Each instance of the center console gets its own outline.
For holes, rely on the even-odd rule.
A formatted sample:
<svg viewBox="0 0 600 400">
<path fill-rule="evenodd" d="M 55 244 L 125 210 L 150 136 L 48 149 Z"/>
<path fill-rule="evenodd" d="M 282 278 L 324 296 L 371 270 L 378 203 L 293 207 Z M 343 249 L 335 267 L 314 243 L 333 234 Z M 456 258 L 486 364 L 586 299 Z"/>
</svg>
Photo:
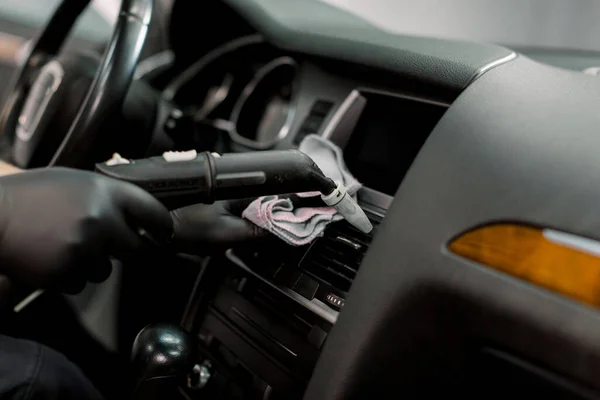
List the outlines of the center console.
<svg viewBox="0 0 600 400">
<path fill-rule="evenodd" d="M 329 333 L 343 309 L 353 281 L 385 215 L 395 192 L 428 135 L 447 109 L 447 105 L 413 97 L 356 89 L 351 92 L 345 100 L 321 115 L 322 126 L 313 125 L 313 131 L 327 137 L 343 149 L 346 163 L 350 170 L 364 185 L 358 194 L 358 200 L 375 227 L 370 234 L 361 233 L 344 221 L 331 224 L 322 236 L 308 246 L 294 248 L 283 243 L 252 249 L 236 248 L 228 250 L 225 255 L 210 260 L 200 277 L 190 301 L 184 323 L 185 327 L 195 335 L 200 352 L 212 370 L 211 380 L 202 390 L 184 389 L 188 398 L 255 399 L 301 398 Z M 332 102 L 328 99 L 317 99 L 319 103 Z"/>
</svg>

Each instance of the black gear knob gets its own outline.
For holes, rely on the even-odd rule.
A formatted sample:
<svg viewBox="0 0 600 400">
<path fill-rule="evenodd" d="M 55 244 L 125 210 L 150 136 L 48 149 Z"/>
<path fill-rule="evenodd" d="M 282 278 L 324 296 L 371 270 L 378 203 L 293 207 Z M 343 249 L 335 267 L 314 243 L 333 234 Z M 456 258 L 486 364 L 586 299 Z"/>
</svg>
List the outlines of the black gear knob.
<svg viewBox="0 0 600 400">
<path fill-rule="evenodd" d="M 157 398 L 176 389 L 178 384 L 185 381 L 186 376 L 192 369 L 195 361 L 194 342 L 188 333 L 178 326 L 169 324 L 159 324 L 149 326 L 140 331 L 133 344 L 131 357 L 134 376 L 134 387 L 135 397 L 144 399 Z"/>
</svg>

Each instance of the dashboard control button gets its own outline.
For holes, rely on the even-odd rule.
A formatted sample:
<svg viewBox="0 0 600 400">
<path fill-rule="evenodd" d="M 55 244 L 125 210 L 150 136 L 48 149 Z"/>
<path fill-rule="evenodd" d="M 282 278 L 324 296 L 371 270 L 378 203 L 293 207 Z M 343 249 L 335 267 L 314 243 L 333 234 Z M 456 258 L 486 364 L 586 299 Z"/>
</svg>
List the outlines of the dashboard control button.
<svg viewBox="0 0 600 400">
<path fill-rule="evenodd" d="M 332 102 L 322 100 L 318 100 L 313 105 L 308 115 L 303 122 L 293 142 L 297 145 L 309 134 L 319 134 L 320 130 L 325 118 L 333 106 Z"/>
<path fill-rule="evenodd" d="M 302 125 L 302 129 L 311 133 L 317 134 L 323 121 L 323 118 L 319 116 L 315 116 L 311 115 L 312 116 L 307 117 Z"/>
<path fill-rule="evenodd" d="M 298 133 L 297 134 L 293 141 L 295 145 L 299 145 L 305 137 L 309 135 L 315 133 L 302 127 Z"/>
<path fill-rule="evenodd" d="M 316 325 L 314 325 L 309 333 L 307 337 L 307 341 L 318 349 L 321 349 L 327 337 L 327 332 L 325 331 L 320 327 Z"/>
<path fill-rule="evenodd" d="M 335 308 L 338 309 L 342 308 L 345 304 L 345 299 L 333 293 L 328 293 L 325 298 L 327 302 Z"/>
<path fill-rule="evenodd" d="M 179 122 L 184 115 L 182 111 L 178 109 L 174 109 L 171 113 L 165 122 L 164 126 L 165 130 L 170 131 L 168 132 L 173 131 L 176 129 Z"/>
<path fill-rule="evenodd" d="M 189 151 L 178 152 L 176 151 L 170 151 L 163 153 L 163 157 L 165 161 L 170 162 L 192 161 L 192 160 L 196 159 L 198 154 L 196 150 L 191 150 Z"/>
<path fill-rule="evenodd" d="M 319 283 L 303 273 L 298 279 L 294 285 L 292 289 L 297 293 L 309 300 L 313 299 L 319 287 Z"/>
<path fill-rule="evenodd" d="M 193 144 L 190 140 L 195 130 L 196 126 L 193 115 L 184 114 L 180 109 L 174 109 L 167 117 L 163 125 L 163 131 L 179 146 L 190 146 Z"/>
<path fill-rule="evenodd" d="M 311 110 L 311 114 L 323 117 L 325 117 L 333 107 L 333 102 L 324 100 L 319 100 L 314 103 L 314 104 Z"/>
<path fill-rule="evenodd" d="M 294 270 L 288 270 L 286 275 L 286 279 L 287 278 L 285 282 L 289 287 L 293 288 L 300 278 L 303 275 L 301 271 L 296 269 L 292 269 Z"/>
</svg>

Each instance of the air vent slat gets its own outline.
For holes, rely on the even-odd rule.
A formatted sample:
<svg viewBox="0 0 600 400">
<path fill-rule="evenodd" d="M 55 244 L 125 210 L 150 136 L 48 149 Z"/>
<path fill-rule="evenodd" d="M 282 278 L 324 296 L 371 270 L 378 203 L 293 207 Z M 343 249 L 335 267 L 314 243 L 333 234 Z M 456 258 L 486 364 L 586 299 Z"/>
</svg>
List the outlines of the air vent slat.
<svg viewBox="0 0 600 400">
<path fill-rule="evenodd" d="M 341 262 L 335 259 L 332 259 L 321 254 L 316 254 L 313 260 L 317 260 L 320 265 L 326 265 L 330 271 L 332 271 L 344 276 L 348 277 L 349 279 L 353 279 L 356 274 L 356 270 L 355 270 Z"/>
<path fill-rule="evenodd" d="M 330 237 L 323 237 L 322 242 L 329 247 L 336 249 L 336 251 L 340 252 L 343 254 L 347 254 L 349 250 L 352 254 L 363 254 L 367 248 L 368 248 L 369 244 L 364 242 L 340 233 L 338 233 L 334 236 Z"/>
<path fill-rule="evenodd" d="M 328 237 L 334 238 L 338 236 L 344 236 L 356 241 L 360 242 L 365 245 L 368 245 L 372 239 L 370 235 L 366 235 L 363 233 L 352 227 L 349 224 L 345 223 L 343 224 L 348 226 L 341 228 L 338 226 L 332 226 L 332 229 L 327 232 L 325 236 Z"/>
<path fill-rule="evenodd" d="M 341 289 L 339 290 L 347 291 L 352 283 L 352 279 L 339 273 L 339 272 L 327 265 L 322 264 L 316 260 L 312 260 L 303 266 L 304 269 L 318 278 L 332 286 Z"/>
<path fill-rule="evenodd" d="M 374 230 L 368 234 L 365 234 L 353 226 L 344 221 L 342 221 L 332 224 L 328 230 L 326 231 L 325 236 L 334 236 L 337 234 L 341 234 L 367 243 L 371 242 L 373 235 L 377 228 L 380 223 L 380 220 L 374 220 L 370 215 L 370 219 L 374 228 Z"/>
<path fill-rule="evenodd" d="M 322 281 L 343 292 L 347 292 L 349 289 L 372 239 L 372 233 L 367 235 L 359 231 L 346 222 L 342 221 L 333 224 L 328 227 L 323 237 L 317 239 L 306 253 L 300 264 L 301 268 Z M 380 219 L 371 219 L 375 229 L 379 223 Z"/>
<path fill-rule="evenodd" d="M 338 240 L 327 238 L 321 238 L 314 246 L 320 248 L 325 248 L 341 257 L 351 258 L 355 258 L 357 256 L 362 256 L 366 252 L 367 246 L 361 245 L 358 249 L 349 245 Z M 352 242 L 356 243 L 355 241 Z"/>
<path fill-rule="evenodd" d="M 315 246 L 314 252 L 322 257 L 340 264 L 356 273 L 360 264 L 362 260 L 363 254 L 361 253 L 356 253 L 348 252 L 344 253 L 340 251 L 329 246 L 325 243 Z"/>
</svg>

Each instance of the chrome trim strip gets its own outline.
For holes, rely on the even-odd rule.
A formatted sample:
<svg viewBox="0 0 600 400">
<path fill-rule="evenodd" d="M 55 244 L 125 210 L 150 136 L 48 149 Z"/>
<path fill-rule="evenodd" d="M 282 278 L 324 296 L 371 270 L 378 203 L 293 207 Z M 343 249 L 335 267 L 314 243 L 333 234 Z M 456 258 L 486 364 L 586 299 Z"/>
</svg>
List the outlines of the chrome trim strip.
<svg viewBox="0 0 600 400">
<path fill-rule="evenodd" d="M 509 62 L 517 58 L 517 53 L 513 52 L 506 56 L 489 63 L 482 67 L 478 69 L 478 70 L 475 74 L 470 80 L 465 87 L 467 87 L 487 72 L 492 69 L 501 65 Z"/>
<path fill-rule="evenodd" d="M 380 89 L 374 89 L 366 87 L 358 87 L 357 90 L 362 93 L 370 93 L 384 95 L 390 97 L 394 97 L 413 101 L 447 108 L 452 104 L 445 102 L 423 98 L 406 94 L 394 92 L 389 91 Z"/>
<path fill-rule="evenodd" d="M 270 400 L 272 395 L 273 389 L 270 385 L 266 385 L 268 386 L 266 387 L 263 395 L 262 400 Z"/>
<path fill-rule="evenodd" d="M 600 258 L 600 242 L 596 240 L 591 239 L 551 229 L 544 229 L 542 233 L 545 239 L 552 243 L 571 248 Z"/>
<path fill-rule="evenodd" d="M 255 34 L 235 39 L 220 46 L 210 51 L 183 72 L 166 86 L 162 94 L 165 99 L 171 101 L 173 100 L 179 90 L 192 79 L 198 75 L 203 69 L 218 59 L 227 54 L 247 46 L 264 43 L 264 39 L 259 34 Z"/>
<path fill-rule="evenodd" d="M 327 124 L 322 133 L 323 138 L 329 139 L 342 119 L 350 108 L 354 103 L 360 96 L 360 92 L 354 88 L 349 94 L 343 102 L 337 109 Z"/>
<path fill-rule="evenodd" d="M 26 297 L 16 305 L 14 306 L 13 310 L 15 313 L 19 313 L 34 301 L 41 296 L 44 292 L 43 290 L 36 290 Z"/>
<path fill-rule="evenodd" d="M 286 287 L 276 285 L 266 279 L 255 272 L 250 268 L 238 257 L 234 254 L 232 249 L 230 249 L 225 252 L 226 258 L 245 271 L 269 286 L 295 301 L 332 324 L 336 322 L 339 314 L 340 313 L 330 308 L 322 302 L 317 299 L 309 300 L 296 293 L 292 290 Z"/>
<path fill-rule="evenodd" d="M 258 84 L 275 70 L 282 66 L 292 66 L 297 72 L 298 66 L 293 58 L 285 56 L 276 58 L 263 66 L 257 71 L 252 79 L 244 88 L 241 94 L 237 100 L 232 111 L 231 118 L 234 128 L 228 132 L 232 141 L 250 148 L 258 150 L 262 150 L 270 148 L 287 136 L 294 121 L 296 112 L 295 97 L 296 90 L 292 88 L 292 98 L 285 122 L 274 139 L 267 142 L 261 142 L 247 138 L 238 133 L 237 125 L 240 114 L 247 101 L 254 92 Z M 291 86 L 297 86 L 294 81 Z"/>
<path fill-rule="evenodd" d="M 24 142 L 29 141 L 37 128 L 44 113 L 53 95 L 57 90 L 62 82 L 64 75 L 64 70 L 58 61 L 54 60 L 44 66 L 41 70 L 29 93 L 29 96 L 24 105 L 21 113 L 18 119 L 18 124 L 16 130 L 17 137 Z M 35 105 L 36 99 L 31 95 L 36 93 L 40 89 L 44 91 L 39 105 Z M 53 78 L 51 87 L 38 87 L 43 84 L 43 79 L 49 76 Z M 32 117 L 32 121 L 26 120 Z"/>
<path fill-rule="evenodd" d="M 361 93 L 370 93 L 384 95 L 428 104 L 448 108 L 451 104 L 439 101 L 427 99 L 405 94 L 388 91 L 384 90 L 365 87 L 358 87 L 351 91 L 342 103 L 337 109 L 325 127 L 322 134 L 323 137 L 329 139 L 337 127 L 340 122 L 354 103 L 361 95 Z"/>
</svg>

